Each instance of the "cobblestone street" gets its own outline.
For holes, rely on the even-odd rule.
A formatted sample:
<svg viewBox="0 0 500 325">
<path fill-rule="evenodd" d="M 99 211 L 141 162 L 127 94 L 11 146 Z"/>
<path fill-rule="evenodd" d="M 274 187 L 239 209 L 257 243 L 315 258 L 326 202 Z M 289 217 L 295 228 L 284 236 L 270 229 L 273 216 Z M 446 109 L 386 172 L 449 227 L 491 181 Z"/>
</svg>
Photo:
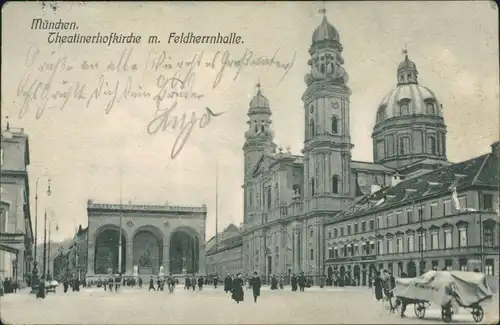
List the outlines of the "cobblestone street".
<svg viewBox="0 0 500 325">
<path fill-rule="evenodd" d="M 245 290 L 245 301 L 238 305 L 220 289 L 205 288 L 200 292 L 187 291 L 177 288 L 173 296 L 165 292 L 148 292 L 146 288 L 140 289 L 125 288 L 117 293 L 105 292 L 102 288 L 94 288 L 63 294 L 60 289 L 56 294 L 49 294 L 45 300 L 38 300 L 26 291 L 5 296 L 1 300 L 1 316 L 4 323 L 15 324 L 191 324 L 243 324 L 247 323 L 274 324 L 291 323 L 295 324 L 322 323 L 338 324 L 347 323 L 397 324 L 406 323 L 417 323 L 426 324 L 441 323 L 439 309 L 428 310 L 425 319 L 419 321 L 414 314 L 413 306 L 408 307 L 406 318 L 402 319 L 397 315 L 389 315 L 382 305 L 375 301 L 371 290 L 364 288 L 326 289 L 312 288 L 303 293 L 290 291 L 288 287 L 283 291 L 271 291 L 264 287 L 261 298 L 256 305 L 252 300 L 251 291 Z M 498 295 L 495 301 L 486 305 L 486 314 L 483 323 L 490 322 L 498 315 Z M 463 310 L 458 315 L 454 315 L 453 323 L 474 323 L 471 314 Z"/>
</svg>

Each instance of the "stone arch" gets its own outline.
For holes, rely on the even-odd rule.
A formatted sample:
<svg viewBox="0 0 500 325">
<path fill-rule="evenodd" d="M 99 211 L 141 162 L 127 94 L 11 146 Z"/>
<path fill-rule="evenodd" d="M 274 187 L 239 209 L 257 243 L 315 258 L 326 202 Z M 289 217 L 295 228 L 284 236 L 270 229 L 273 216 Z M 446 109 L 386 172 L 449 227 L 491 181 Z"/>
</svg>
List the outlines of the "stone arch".
<svg viewBox="0 0 500 325">
<path fill-rule="evenodd" d="M 122 226 L 121 265 L 121 270 L 119 270 L 119 230 L 120 230 L 119 226 L 111 224 L 107 224 L 98 228 L 94 233 L 93 242 L 95 243 L 94 264 L 94 274 L 108 274 L 111 269 L 111 273 L 125 273 L 126 267 L 126 246 L 129 240 L 127 233 Z"/>
<path fill-rule="evenodd" d="M 169 249 L 170 249 L 170 267 L 169 269 L 172 274 L 196 274 L 199 270 L 200 253 L 199 248 L 201 239 L 199 232 L 191 227 L 185 226 L 175 228 L 171 233 Z"/>
<path fill-rule="evenodd" d="M 162 230 L 155 226 L 151 225 L 146 225 L 137 228 L 131 237 L 132 239 L 132 257 L 133 265 L 138 267 L 139 274 L 148 274 L 146 275 L 158 274 L 163 263 L 163 242 L 164 234 Z"/>
</svg>

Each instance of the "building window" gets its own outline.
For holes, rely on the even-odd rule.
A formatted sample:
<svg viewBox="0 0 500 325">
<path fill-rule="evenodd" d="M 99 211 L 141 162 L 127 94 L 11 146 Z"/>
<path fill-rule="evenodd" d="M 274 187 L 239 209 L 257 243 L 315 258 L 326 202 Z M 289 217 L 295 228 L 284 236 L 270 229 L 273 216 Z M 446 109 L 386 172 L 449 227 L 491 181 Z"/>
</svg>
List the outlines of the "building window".
<svg viewBox="0 0 500 325">
<path fill-rule="evenodd" d="M 432 217 L 436 216 L 436 212 L 437 204 L 436 202 L 433 202 L 430 207 L 430 218 L 434 218 Z"/>
<path fill-rule="evenodd" d="M 423 251 L 427 250 L 426 241 L 426 236 L 424 232 L 420 232 L 418 236 L 419 240 L 419 250 Z"/>
<path fill-rule="evenodd" d="M 439 248 L 438 232 L 437 231 L 433 231 L 431 234 L 431 249 L 434 250 L 438 250 Z"/>
<path fill-rule="evenodd" d="M 267 208 L 270 209 L 271 209 L 272 205 L 272 191 L 271 187 L 268 187 L 267 190 Z"/>
<path fill-rule="evenodd" d="M 459 241 L 459 247 L 467 247 L 467 229 L 466 227 L 462 227 L 458 229 Z"/>
<path fill-rule="evenodd" d="M 381 218 L 383 217 L 379 216 L 377 218 L 377 229 L 383 228 L 382 227 L 381 222 Z"/>
<path fill-rule="evenodd" d="M 311 138 L 315 136 L 316 135 L 315 130 L 315 124 L 313 119 L 311 119 L 309 124 L 310 132 L 310 136 Z"/>
<path fill-rule="evenodd" d="M 418 220 L 416 221 L 421 222 L 423 219 L 423 208 L 421 207 L 420 206 L 417 210 Z"/>
<path fill-rule="evenodd" d="M 311 179 L 311 195 L 314 196 L 315 194 L 315 180 L 313 176 Z"/>
<path fill-rule="evenodd" d="M 310 260 L 313 261 L 314 259 L 314 249 L 310 249 Z"/>
<path fill-rule="evenodd" d="M 367 248 L 367 254 L 375 254 L 375 242 L 373 241 L 368 242 L 367 240 L 366 244 Z"/>
<path fill-rule="evenodd" d="M 427 103 L 427 113 L 430 114 L 434 115 L 435 113 L 435 107 L 434 103 Z"/>
<path fill-rule="evenodd" d="M 393 241 L 392 239 L 388 239 L 387 242 L 387 253 L 389 254 L 393 254 Z"/>
<path fill-rule="evenodd" d="M 374 230 L 374 219 L 370 219 L 370 230 Z"/>
<path fill-rule="evenodd" d="M 331 130 L 333 134 L 337 134 L 338 132 L 338 118 L 336 116 L 332 116 L 332 119 Z"/>
<path fill-rule="evenodd" d="M 338 249 L 336 246 L 334 249 L 334 258 L 337 258 L 338 256 Z"/>
<path fill-rule="evenodd" d="M 401 253 L 405 252 L 403 250 L 403 239 L 402 237 L 398 237 L 397 240 L 397 253 Z"/>
<path fill-rule="evenodd" d="M 311 227 L 310 232 L 310 237 L 313 237 L 314 233 L 314 231 Z"/>
<path fill-rule="evenodd" d="M 414 250 L 414 239 L 413 235 L 410 235 L 408 238 L 408 252 L 413 252 Z"/>
<path fill-rule="evenodd" d="M 332 233 L 330 230 L 328 233 L 328 238 L 331 239 L 332 237 Z"/>
<path fill-rule="evenodd" d="M 399 154 L 402 155 L 406 155 L 410 153 L 410 139 L 408 136 L 404 136 L 399 138 Z"/>
<path fill-rule="evenodd" d="M 467 259 L 459 259 L 459 265 L 460 271 L 468 271 L 467 266 Z"/>
<path fill-rule="evenodd" d="M 354 232 L 356 235 L 359 231 L 358 223 L 355 223 L 354 226 Z"/>
<path fill-rule="evenodd" d="M 277 183 L 275 186 L 275 206 L 278 207 L 279 205 L 279 187 Z"/>
<path fill-rule="evenodd" d="M 332 247 L 329 247 L 328 250 L 328 258 L 333 258 L 333 251 Z"/>
<path fill-rule="evenodd" d="M 482 208 L 487 211 L 489 210 L 493 210 L 493 195 L 489 194 L 483 194 L 482 197 L 483 197 L 482 204 L 483 202 Z"/>
<path fill-rule="evenodd" d="M 461 209 L 466 209 L 467 207 L 467 197 L 463 196 L 464 197 L 460 197 L 458 198 L 459 204 Z"/>
<path fill-rule="evenodd" d="M 338 193 L 338 177 L 337 175 L 333 175 L 332 178 L 332 192 L 334 193 Z"/>
<path fill-rule="evenodd" d="M 486 259 L 485 264 L 485 274 L 488 276 L 493 276 L 495 275 L 494 270 L 494 260 L 492 259 Z"/>
<path fill-rule="evenodd" d="M 400 115 L 408 115 L 409 113 L 409 103 L 407 100 L 400 103 Z"/>
<path fill-rule="evenodd" d="M 351 235 L 351 226 L 350 223 L 347 227 L 347 235 Z"/>
<path fill-rule="evenodd" d="M 363 221 L 361 224 L 361 232 L 365 232 L 366 230 L 366 221 Z"/>
<path fill-rule="evenodd" d="M 492 226 L 490 225 L 488 226 L 484 225 L 483 228 L 483 236 L 484 246 L 489 247 L 493 247 L 494 245 L 494 230 Z"/>
<path fill-rule="evenodd" d="M 445 229 L 444 232 L 444 249 L 449 249 L 453 247 L 452 240 L 452 230 L 450 229 Z"/>
<path fill-rule="evenodd" d="M 334 228 L 334 237 L 338 237 L 338 228 Z"/>
<path fill-rule="evenodd" d="M 310 113 L 314 113 L 314 105 L 310 105 Z"/>
<path fill-rule="evenodd" d="M 406 222 L 408 223 L 412 223 L 414 221 L 413 218 L 413 210 L 407 210 L 406 213 L 406 220 L 407 218 Z"/>
<path fill-rule="evenodd" d="M 344 228 L 342 225 L 340 228 L 340 235 L 343 236 L 344 236 Z"/>
<path fill-rule="evenodd" d="M 451 201 L 448 200 L 443 202 L 443 216 L 447 216 L 451 214 Z"/>
<path fill-rule="evenodd" d="M 436 141 L 435 137 L 431 136 L 429 137 L 428 138 L 428 144 L 427 142 L 428 148 L 428 153 L 433 154 L 431 155 L 436 155 L 437 153 Z"/>
</svg>

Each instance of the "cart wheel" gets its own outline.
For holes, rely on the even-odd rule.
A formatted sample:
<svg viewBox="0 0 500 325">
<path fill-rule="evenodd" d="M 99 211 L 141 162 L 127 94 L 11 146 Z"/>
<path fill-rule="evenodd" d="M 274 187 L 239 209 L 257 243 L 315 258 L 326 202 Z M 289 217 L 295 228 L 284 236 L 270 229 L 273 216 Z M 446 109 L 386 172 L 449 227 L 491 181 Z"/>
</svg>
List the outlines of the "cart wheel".
<svg viewBox="0 0 500 325">
<path fill-rule="evenodd" d="M 477 308 L 473 308 L 471 313 L 473 317 L 473 319 L 477 322 L 481 322 L 484 316 L 484 312 L 482 308 L 483 307 L 478 306 Z"/>
<path fill-rule="evenodd" d="M 443 307 L 442 306 L 441 311 L 442 320 L 447 323 L 451 322 L 452 316 L 451 308 L 449 307 Z"/>
<path fill-rule="evenodd" d="M 414 310 L 415 314 L 419 319 L 423 319 L 425 317 L 426 309 L 425 304 L 421 302 L 417 302 L 419 303 L 414 304 Z"/>
</svg>

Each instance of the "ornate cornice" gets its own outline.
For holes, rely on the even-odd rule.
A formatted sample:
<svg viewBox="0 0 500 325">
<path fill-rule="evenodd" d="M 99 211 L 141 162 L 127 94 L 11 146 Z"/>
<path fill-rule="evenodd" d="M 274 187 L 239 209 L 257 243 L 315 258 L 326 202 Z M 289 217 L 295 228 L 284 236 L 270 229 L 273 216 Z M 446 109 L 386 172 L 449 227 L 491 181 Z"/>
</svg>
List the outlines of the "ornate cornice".
<svg viewBox="0 0 500 325">
<path fill-rule="evenodd" d="M 331 97 L 339 97 L 345 100 L 349 101 L 349 96 L 352 94 L 350 89 L 347 85 L 341 84 L 336 84 L 331 81 L 316 81 L 308 85 L 302 97 L 303 102 L 306 106 L 313 100 L 318 98 Z"/>
</svg>

